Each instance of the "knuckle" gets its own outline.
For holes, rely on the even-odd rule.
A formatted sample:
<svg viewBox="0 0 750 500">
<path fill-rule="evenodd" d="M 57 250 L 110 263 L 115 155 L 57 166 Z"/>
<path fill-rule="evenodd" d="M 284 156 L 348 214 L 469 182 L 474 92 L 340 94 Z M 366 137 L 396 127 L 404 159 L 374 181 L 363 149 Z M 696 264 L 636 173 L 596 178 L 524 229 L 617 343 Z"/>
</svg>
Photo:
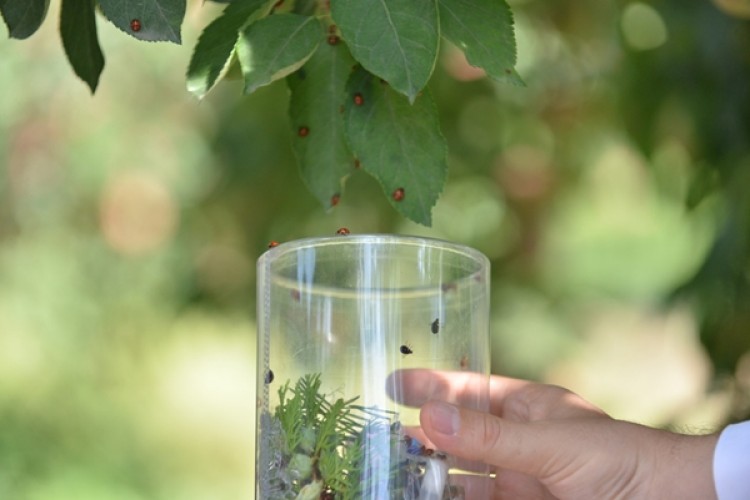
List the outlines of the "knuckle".
<svg viewBox="0 0 750 500">
<path fill-rule="evenodd" d="M 481 427 L 481 433 L 478 437 L 479 439 L 478 448 L 481 452 L 483 461 L 487 461 L 501 443 L 503 433 L 501 420 L 490 416 L 486 416 Z"/>
</svg>

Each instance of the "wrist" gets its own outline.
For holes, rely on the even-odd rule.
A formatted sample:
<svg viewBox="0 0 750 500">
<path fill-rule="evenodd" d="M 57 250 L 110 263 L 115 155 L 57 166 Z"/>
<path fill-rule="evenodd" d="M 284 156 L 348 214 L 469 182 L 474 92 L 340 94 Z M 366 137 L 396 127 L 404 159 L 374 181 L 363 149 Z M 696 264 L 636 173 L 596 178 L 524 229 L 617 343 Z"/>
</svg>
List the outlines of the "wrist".
<svg viewBox="0 0 750 500">
<path fill-rule="evenodd" d="M 654 470 L 648 473 L 652 479 L 651 498 L 688 500 L 692 499 L 713 500 L 717 499 L 713 475 L 713 458 L 719 434 L 701 435 L 685 435 L 662 431 L 656 431 L 661 434 L 660 439 L 653 441 L 659 443 L 654 448 Z"/>
</svg>

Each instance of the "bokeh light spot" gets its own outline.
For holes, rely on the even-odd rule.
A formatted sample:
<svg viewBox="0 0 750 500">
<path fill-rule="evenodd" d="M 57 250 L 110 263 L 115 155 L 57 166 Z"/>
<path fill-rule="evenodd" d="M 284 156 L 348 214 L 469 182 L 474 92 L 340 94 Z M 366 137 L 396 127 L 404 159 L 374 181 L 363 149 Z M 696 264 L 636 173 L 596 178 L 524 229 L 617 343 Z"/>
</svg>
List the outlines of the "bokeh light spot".
<svg viewBox="0 0 750 500">
<path fill-rule="evenodd" d="M 621 19 L 621 27 L 624 38 L 628 46 L 635 50 L 641 51 L 654 49 L 662 45 L 667 41 L 668 35 L 667 29 L 663 19 L 657 10 L 649 5 L 639 2 L 632 2 L 623 11 Z"/>
<path fill-rule="evenodd" d="M 119 253 L 131 256 L 146 254 L 159 248 L 170 240 L 175 230 L 179 214 L 173 195 L 164 183 L 156 177 L 147 173 L 131 172 L 114 177 L 102 194 L 100 205 L 100 224 L 102 233 L 109 246 Z"/>
<path fill-rule="evenodd" d="M 713 0 L 713 3 L 722 11 L 732 16 L 744 19 L 750 19 L 750 0 Z"/>
<path fill-rule="evenodd" d="M 467 60 L 463 52 L 458 47 L 450 46 L 443 51 L 443 65 L 447 73 L 456 80 L 465 82 L 477 80 L 486 76 L 485 71 L 481 68 L 471 65 Z"/>
</svg>

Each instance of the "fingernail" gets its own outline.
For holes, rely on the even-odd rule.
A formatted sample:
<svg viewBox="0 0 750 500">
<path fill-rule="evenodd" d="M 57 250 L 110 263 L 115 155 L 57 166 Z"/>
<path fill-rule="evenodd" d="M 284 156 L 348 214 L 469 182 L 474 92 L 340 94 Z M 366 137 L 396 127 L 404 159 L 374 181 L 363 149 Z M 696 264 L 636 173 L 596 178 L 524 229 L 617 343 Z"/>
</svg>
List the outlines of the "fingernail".
<svg viewBox="0 0 750 500">
<path fill-rule="evenodd" d="M 430 420 L 434 429 L 438 432 L 447 435 L 456 435 L 460 426 L 460 416 L 458 408 L 452 405 L 442 402 L 436 401 L 432 403 L 430 415 Z"/>
</svg>

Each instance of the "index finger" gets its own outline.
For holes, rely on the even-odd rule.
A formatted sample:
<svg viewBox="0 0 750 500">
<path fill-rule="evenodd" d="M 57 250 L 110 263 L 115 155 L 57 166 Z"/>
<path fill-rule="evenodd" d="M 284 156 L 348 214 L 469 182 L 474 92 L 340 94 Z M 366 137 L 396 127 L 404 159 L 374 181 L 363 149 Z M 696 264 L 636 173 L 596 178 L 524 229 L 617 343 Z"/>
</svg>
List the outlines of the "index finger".
<svg viewBox="0 0 750 500">
<path fill-rule="evenodd" d="M 605 415 L 602 411 L 571 392 L 560 387 L 532 382 L 525 380 L 495 375 L 487 376 L 481 373 L 441 371 L 426 369 L 405 369 L 394 372 L 388 377 L 386 390 L 390 397 L 396 401 L 409 406 L 418 407 L 431 400 L 440 400 L 465 408 L 487 411 L 495 415 L 517 420 L 531 421 L 547 418 L 562 418 L 585 415 Z"/>
<path fill-rule="evenodd" d="M 437 400 L 448 402 L 462 407 L 485 410 L 498 415 L 502 412 L 503 402 L 512 394 L 520 392 L 532 383 L 528 381 L 499 376 L 488 377 L 479 373 L 459 371 L 441 371 L 426 369 L 403 369 L 391 373 L 387 379 L 386 391 L 392 399 L 402 404 L 413 407 L 420 407 L 428 401 Z"/>
</svg>

